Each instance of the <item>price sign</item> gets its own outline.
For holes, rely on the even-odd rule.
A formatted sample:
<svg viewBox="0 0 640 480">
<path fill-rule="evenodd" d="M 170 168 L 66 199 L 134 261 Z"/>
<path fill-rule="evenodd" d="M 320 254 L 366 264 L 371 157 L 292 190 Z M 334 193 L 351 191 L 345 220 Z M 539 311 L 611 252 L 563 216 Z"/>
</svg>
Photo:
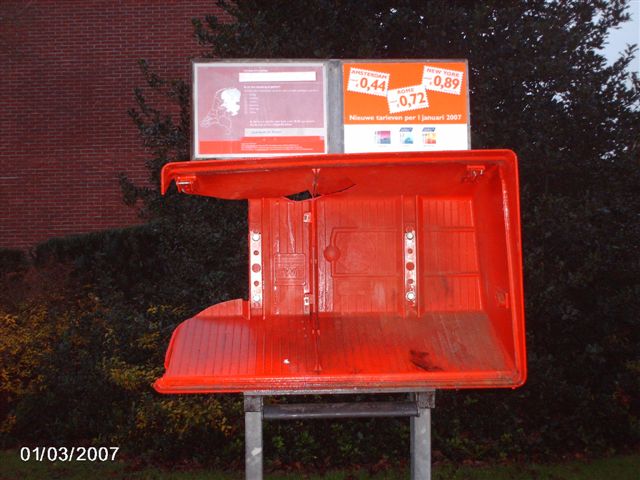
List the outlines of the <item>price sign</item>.
<svg viewBox="0 0 640 480">
<path fill-rule="evenodd" d="M 395 113 L 419 109 L 427 108 L 429 105 L 424 85 L 416 85 L 412 86 L 389 90 L 387 94 L 387 99 L 390 113 Z"/>
<path fill-rule="evenodd" d="M 456 95 L 460 95 L 463 79 L 463 72 L 452 70 L 427 66 L 425 66 L 423 70 L 423 82 L 424 88 L 432 91 Z"/>
<path fill-rule="evenodd" d="M 347 153 L 390 152 L 403 152 L 433 150 L 459 150 L 469 148 L 469 104 L 467 75 L 468 66 L 465 60 L 414 60 L 393 61 L 371 60 L 346 61 L 342 64 L 343 124 L 342 150 Z"/>
<path fill-rule="evenodd" d="M 348 91 L 352 92 L 361 93 L 383 97 L 387 96 L 389 80 L 390 75 L 386 73 L 362 69 L 356 68 L 351 68 L 350 70 L 348 82 Z"/>
</svg>

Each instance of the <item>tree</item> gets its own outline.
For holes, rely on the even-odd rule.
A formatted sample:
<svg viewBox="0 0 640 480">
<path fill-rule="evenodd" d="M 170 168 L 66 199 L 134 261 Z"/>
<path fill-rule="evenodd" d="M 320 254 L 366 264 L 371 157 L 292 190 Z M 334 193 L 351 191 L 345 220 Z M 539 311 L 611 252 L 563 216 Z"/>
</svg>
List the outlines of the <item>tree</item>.
<svg viewBox="0 0 640 480">
<path fill-rule="evenodd" d="M 436 418 L 436 433 L 442 449 L 450 455 L 564 451 L 631 445 L 640 440 L 640 365 L 636 359 L 640 343 L 640 177 L 639 169 L 640 81 L 628 68 L 637 47 L 631 46 L 610 66 L 600 52 L 610 31 L 628 19 L 626 1 L 535 0 L 474 2 L 317 0 L 313 2 L 241 0 L 216 2 L 236 20 L 227 24 L 214 15 L 194 20 L 195 32 L 206 56 L 224 58 L 468 58 L 470 69 L 472 144 L 474 148 L 512 148 L 519 154 L 522 192 L 530 381 L 517 393 L 471 393 L 444 396 Z M 188 159 L 189 97 L 185 82 L 165 82 L 145 69 L 150 89 L 165 92 L 180 108 L 178 119 L 150 107 L 141 89 L 136 95 L 137 106 L 131 113 L 153 157 L 149 165 L 156 186 L 159 169 L 167 161 Z M 128 197 L 142 200 L 151 218 L 171 219 L 175 228 L 196 222 L 198 247 L 187 254 L 209 256 L 206 246 L 212 237 L 229 252 L 234 251 L 238 236 L 224 242 L 216 222 L 223 222 L 236 236 L 243 229 L 212 201 L 173 195 L 161 201 L 155 188 L 140 189 L 128 184 Z M 216 266 L 210 257 L 207 266 Z"/>
</svg>

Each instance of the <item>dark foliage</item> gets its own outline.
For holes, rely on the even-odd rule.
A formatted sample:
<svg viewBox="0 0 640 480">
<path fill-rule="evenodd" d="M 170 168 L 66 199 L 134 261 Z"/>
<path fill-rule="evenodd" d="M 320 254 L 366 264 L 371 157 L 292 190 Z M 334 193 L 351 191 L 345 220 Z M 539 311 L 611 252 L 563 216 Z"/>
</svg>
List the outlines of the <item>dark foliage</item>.
<svg viewBox="0 0 640 480">
<path fill-rule="evenodd" d="M 28 258 L 24 251 L 20 250 L 0 249 L 0 272 L 2 274 L 11 272 L 20 271 L 28 265 Z"/>
</svg>

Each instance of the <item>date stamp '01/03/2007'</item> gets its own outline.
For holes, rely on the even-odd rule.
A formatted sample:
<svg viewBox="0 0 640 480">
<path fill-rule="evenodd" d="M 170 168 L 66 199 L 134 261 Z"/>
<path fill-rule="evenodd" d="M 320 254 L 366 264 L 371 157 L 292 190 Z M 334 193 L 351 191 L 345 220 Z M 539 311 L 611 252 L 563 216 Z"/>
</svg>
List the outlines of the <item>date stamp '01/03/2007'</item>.
<svg viewBox="0 0 640 480">
<path fill-rule="evenodd" d="M 41 447 L 20 447 L 20 457 L 22 461 L 35 461 L 42 462 L 46 461 L 53 462 L 59 461 L 64 462 L 70 462 L 74 461 L 83 462 L 100 462 L 115 461 L 119 447 L 96 447 L 92 446 L 88 447 L 81 446 L 67 447 L 62 447 L 45 446 Z"/>
</svg>

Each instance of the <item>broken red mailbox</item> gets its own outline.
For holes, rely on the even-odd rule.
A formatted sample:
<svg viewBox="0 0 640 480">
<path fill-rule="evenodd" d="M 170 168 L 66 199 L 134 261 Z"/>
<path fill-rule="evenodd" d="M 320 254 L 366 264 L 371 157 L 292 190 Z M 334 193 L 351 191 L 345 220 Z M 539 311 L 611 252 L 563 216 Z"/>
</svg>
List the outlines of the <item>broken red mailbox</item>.
<svg viewBox="0 0 640 480">
<path fill-rule="evenodd" d="M 175 328 L 166 356 L 166 374 L 155 382 L 156 390 L 163 393 L 405 390 L 431 388 L 517 387 L 525 381 L 526 370 L 517 161 L 514 152 L 503 150 L 313 156 L 172 163 L 163 167 L 162 192 L 174 181 L 181 192 L 230 199 L 248 199 L 249 300 L 238 299 L 211 306 Z M 286 197 L 307 190 L 312 198 L 296 201 Z"/>
</svg>

